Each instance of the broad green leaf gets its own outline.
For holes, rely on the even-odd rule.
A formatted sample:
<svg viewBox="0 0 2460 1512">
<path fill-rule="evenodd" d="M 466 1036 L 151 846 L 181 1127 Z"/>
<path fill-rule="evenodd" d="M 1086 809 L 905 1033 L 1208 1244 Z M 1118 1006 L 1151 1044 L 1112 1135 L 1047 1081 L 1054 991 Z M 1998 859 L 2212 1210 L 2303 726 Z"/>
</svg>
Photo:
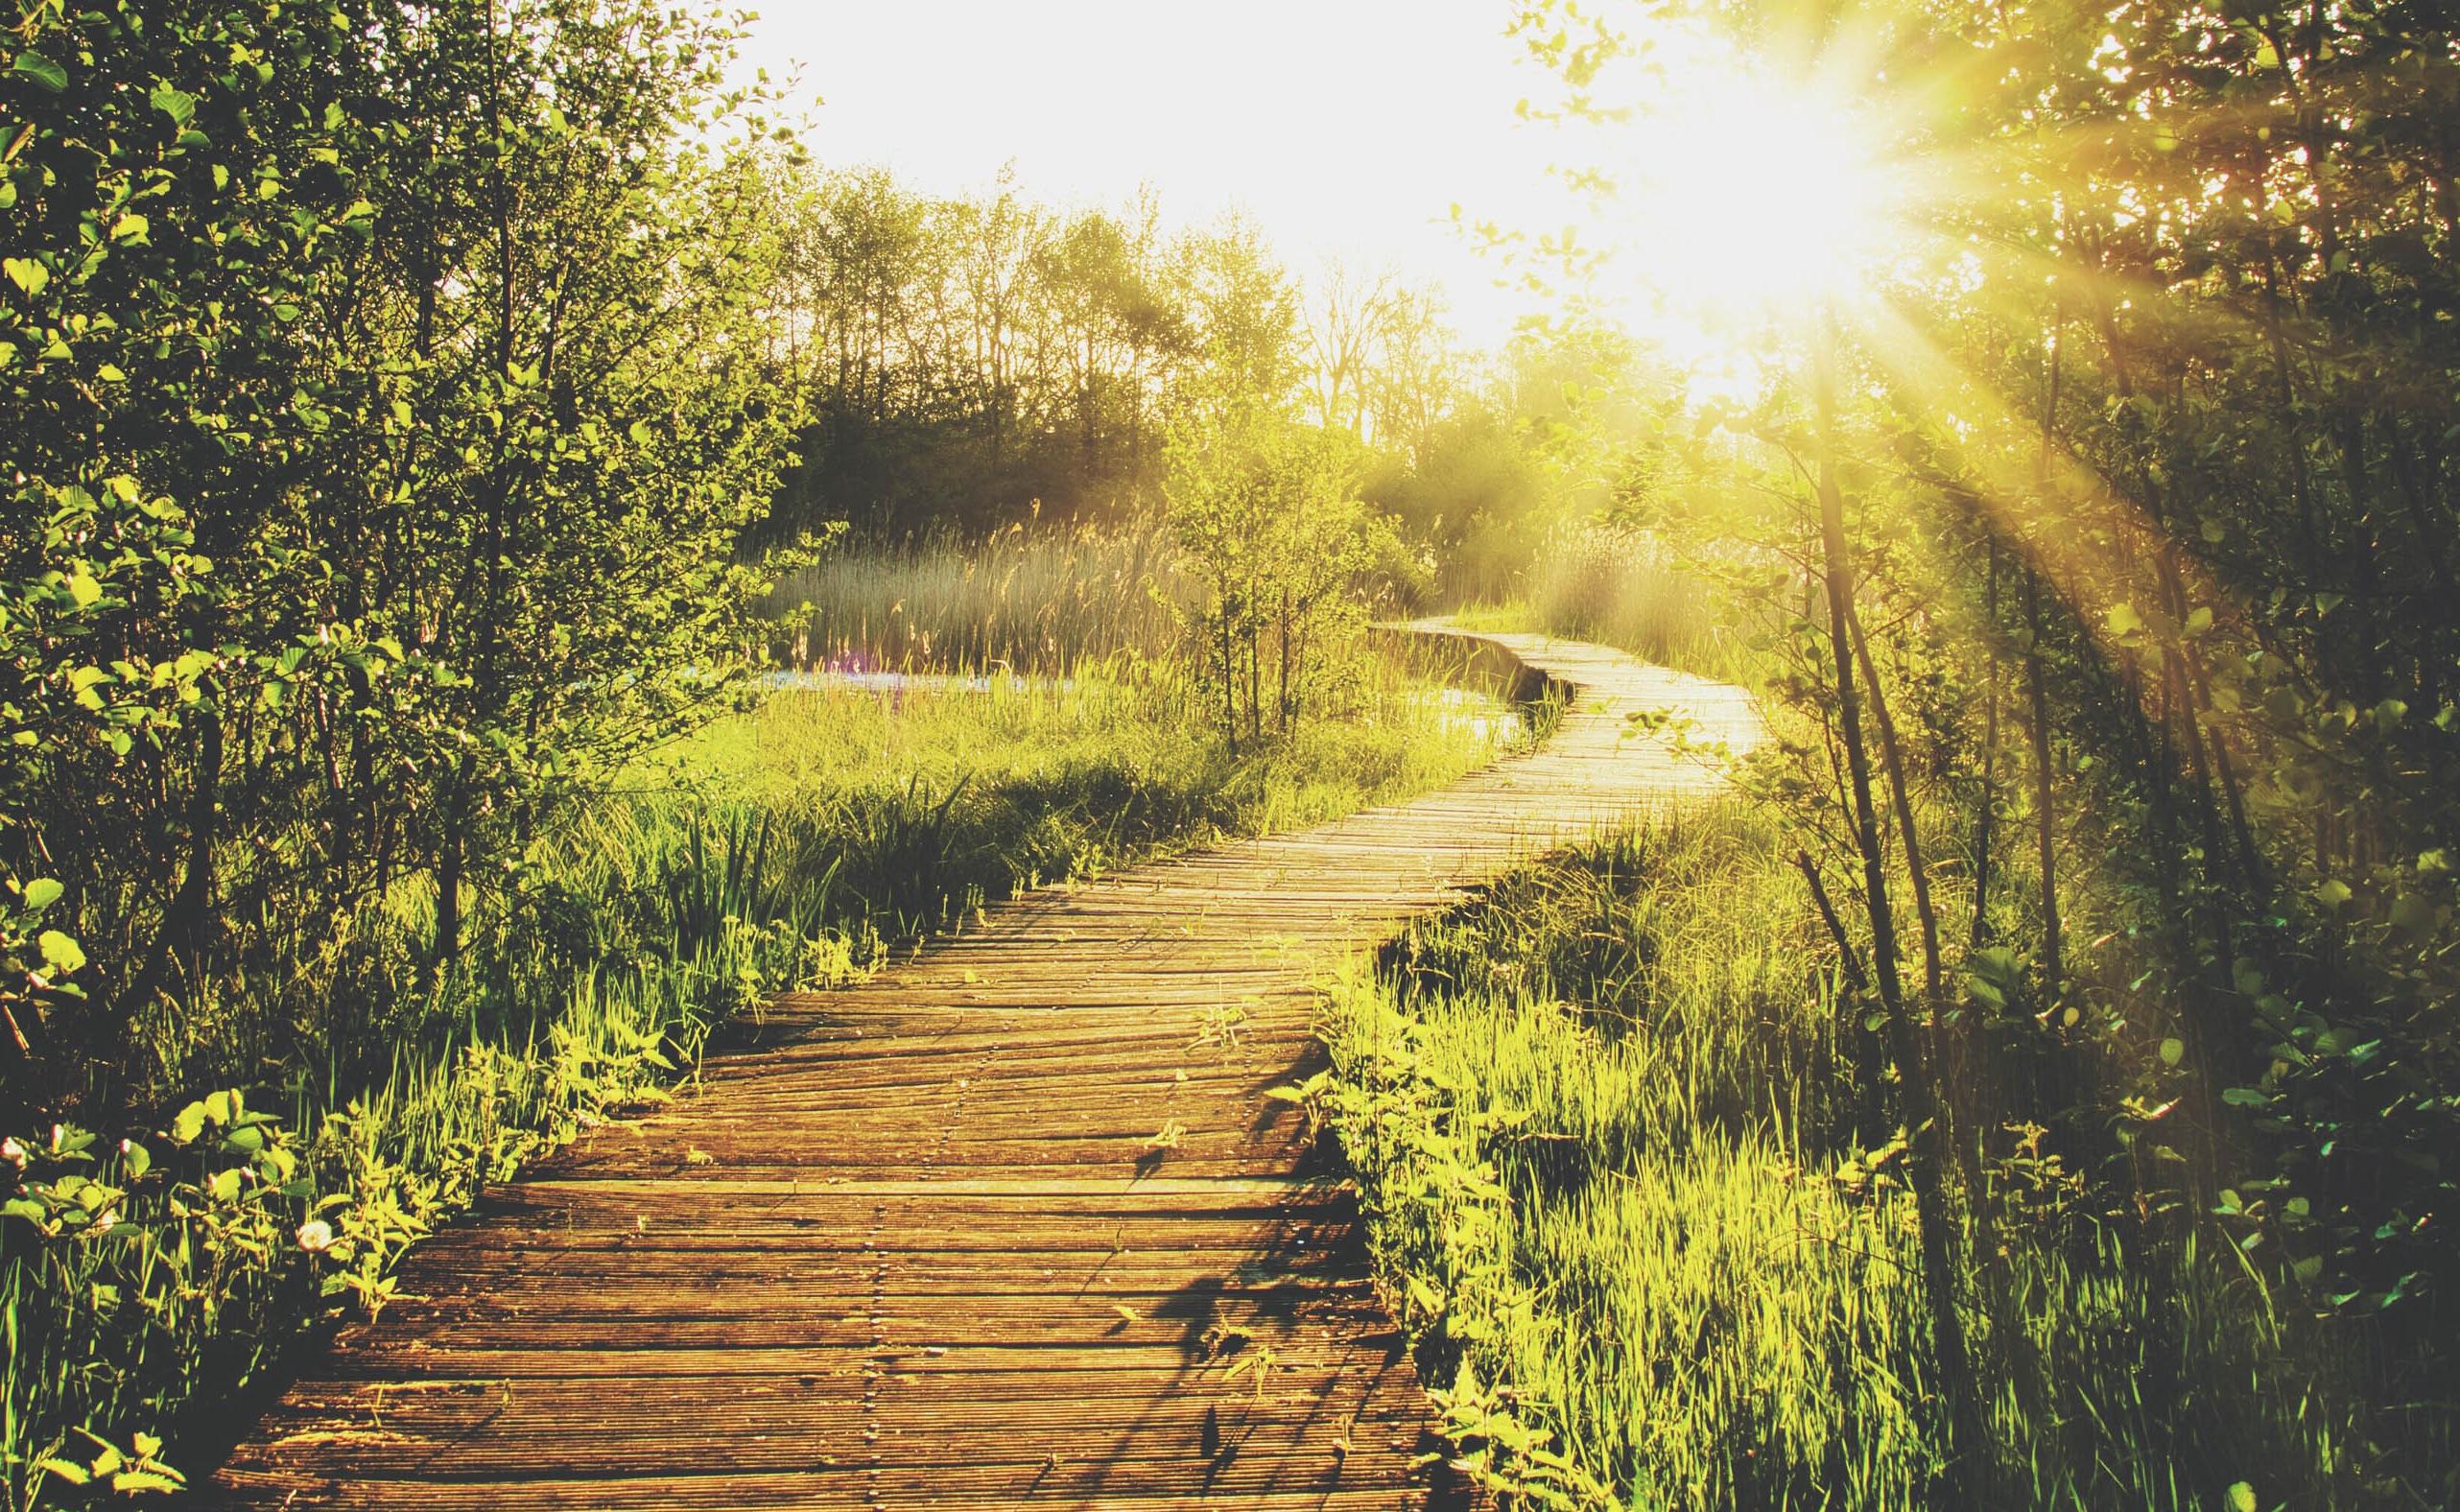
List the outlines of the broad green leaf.
<svg viewBox="0 0 2460 1512">
<path fill-rule="evenodd" d="M 149 93 L 149 101 L 154 107 L 170 117 L 176 127 L 185 128 L 193 118 L 198 105 L 198 96 L 167 86 L 158 86 Z"/>
<path fill-rule="evenodd" d="M 25 885 L 22 901 L 28 909 L 37 910 L 47 908 L 63 896 L 64 886 L 59 880 L 47 877 L 38 877 Z"/>
<path fill-rule="evenodd" d="M 40 53 L 29 49 L 16 53 L 12 64 L 12 71 L 17 76 L 28 79 L 43 88 L 55 93 L 64 90 L 68 82 L 65 68 Z"/>
<path fill-rule="evenodd" d="M 36 1465 L 44 1474 L 71 1486 L 84 1486 L 90 1483 L 91 1476 L 85 1469 L 67 1460 L 54 1456 L 40 1459 Z"/>
<path fill-rule="evenodd" d="M 58 930 L 46 930 L 39 935 L 37 943 L 42 959 L 58 975 L 72 975 L 86 966 L 86 957 L 78 942 L 72 937 Z"/>
</svg>

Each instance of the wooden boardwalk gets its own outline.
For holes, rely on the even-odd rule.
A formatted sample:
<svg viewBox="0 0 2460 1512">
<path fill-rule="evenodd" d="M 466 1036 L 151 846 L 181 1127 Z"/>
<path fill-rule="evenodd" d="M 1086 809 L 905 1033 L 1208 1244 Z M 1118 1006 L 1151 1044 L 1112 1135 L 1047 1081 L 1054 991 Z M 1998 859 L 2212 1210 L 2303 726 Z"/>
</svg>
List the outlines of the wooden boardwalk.
<svg viewBox="0 0 2460 1512">
<path fill-rule="evenodd" d="M 995 907 L 985 923 L 853 988 L 779 1000 L 756 1048 L 711 1056 L 699 1091 L 633 1132 L 608 1129 L 546 1163 L 416 1252 L 380 1322 L 348 1328 L 248 1433 L 201 1497 L 215 1505 L 462 1508 L 879 1508 L 1026 1502 L 1149 1510 L 1222 1501 L 1257 1508 L 1413 1508 L 1446 1497 L 1420 1468 L 1430 1412 L 1396 1329 L 1374 1296 L 1346 1192 L 1312 1175 L 1299 1120 L 1264 1094 L 1321 1061 L 1310 1028 L 1326 967 L 1540 849 L 1719 784 L 1711 768 L 1626 726 L 1629 712 L 1676 706 L 1739 748 L 1758 728 L 1740 693 L 1583 645 L 1501 635 L 1483 639 L 1580 693 L 1550 742 L 1425 797 L 1292 835 L 1246 841 Z"/>
</svg>

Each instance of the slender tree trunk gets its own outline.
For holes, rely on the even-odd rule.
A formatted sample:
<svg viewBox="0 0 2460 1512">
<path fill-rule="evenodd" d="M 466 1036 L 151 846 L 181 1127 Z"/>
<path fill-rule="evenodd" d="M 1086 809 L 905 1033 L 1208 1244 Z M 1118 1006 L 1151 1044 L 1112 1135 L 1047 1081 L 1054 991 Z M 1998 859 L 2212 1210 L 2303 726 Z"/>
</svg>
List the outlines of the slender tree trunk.
<svg viewBox="0 0 2460 1512">
<path fill-rule="evenodd" d="M 1949 1505 L 1972 1505 L 1972 1470 L 1984 1451 L 1975 1386 L 1956 1295 L 1955 1244 L 1943 1184 L 1945 1166 L 1939 1154 L 1943 1122 L 1929 1066 L 1903 993 L 1895 930 L 1856 681 L 1852 626 L 1853 566 L 1834 469 L 1835 344 L 1833 316 L 1824 316 L 1816 341 L 1817 484 L 1839 731 L 1848 768 L 1856 842 L 1861 860 L 1873 944 L 1873 973 L 1888 1025 L 1906 1119 L 1908 1181 L 1915 1200 L 1925 1281 L 1950 1418 L 1945 1489 Z"/>
<path fill-rule="evenodd" d="M 2046 673 L 2042 649 L 2043 625 L 2040 604 L 2040 573 L 2037 565 L 2026 563 L 2023 597 L 2027 626 L 2025 661 L 2035 774 L 2041 912 L 2043 917 L 2045 986 L 2048 999 L 2055 1002 L 2063 980 L 2062 940 L 2056 885 L 2054 812 L 2052 802 L 2053 777 Z M 2048 366 L 2036 467 L 2036 497 L 2046 506 L 2063 373 L 2064 305 L 2054 298 Z"/>
<path fill-rule="evenodd" d="M 2028 565 L 2024 577 L 2024 602 L 2029 639 L 2025 658 L 2035 785 L 2040 901 L 2043 923 L 2043 959 L 2046 995 L 2055 1001 L 2063 980 L 2063 945 L 2056 885 L 2056 837 L 2053 796 L 2052 747 L 2046 675 L 2041 649 L 2042 626 L 2039 572 Z"/>
<path fill-rule="evenodd" d="M 1250 627 L 1246 651 L 1247 711 L 1251 742 L 1261 742 L 1263 732 L 1262 716 L 1262 637 L 1260 628 Z"/>
<path fill-rule="evenodd" d="M 1289 589 L 1286 585 L 1282 590 L 1281 618 L 1278 652 L 1278 728 L 1286 736 L 1290 730 L 1292 715 L 1292 641 L 1294 627 Z"/>
<path fill-rule="evenodd" d="M 1870 982 L 1825 886 L 1816 863 L 1807 849 L 1797 849 L 1795 864 L 1805 878 L 1816 909 L 1836 948 L 1847 985 L 1857 995 L 1869 992 Z"/>
<path fill-rule="evenodd" d="M 1928 879 L 1926 860 L 1919 836 L 1901 743 L 1857 612 L 1849 601 L 1847 608 L 1857 660 L 1868 694 L 1868 702 L 1880 738 L 1893 809 L 1902 836 L 1923 944 L 1926 988 L 1931 1011 L 1936 1015 L 1943 1005 L 1944 981 L 1938 928 Z"/>
<path fill-rule="evenodd" d="M 1997 770 L 1999 738 L 1999 662 L 1996 633 L 1999 607 L 1999 554 L 1995 538 L 1987 544 L 1985 605 L 1990 633 L 1986 681 L 1984 725 L 1979 803 L 1975 820 L 1975 873 L 1971 944 L 1976 950 L 1987 944 L 1991 934 L 1988 914 L 1993 870 L 1995 838 L 1994 831 L 1998 804 Z"/>
</svg>

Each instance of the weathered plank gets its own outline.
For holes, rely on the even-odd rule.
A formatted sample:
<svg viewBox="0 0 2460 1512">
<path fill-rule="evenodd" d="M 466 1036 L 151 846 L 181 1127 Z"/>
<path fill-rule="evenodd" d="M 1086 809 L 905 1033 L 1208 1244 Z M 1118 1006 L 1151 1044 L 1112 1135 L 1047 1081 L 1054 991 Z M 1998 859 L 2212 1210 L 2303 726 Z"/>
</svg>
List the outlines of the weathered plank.
<svg viewBox="0 0 2460 1512">
<path fill-rule="evenodd" d="M 382 1319 L 346 1329 L 246 1434 L 199 1499 L 228 1507 L 609 1508 L 894 1507 L 1033 1501 L 1155 1512 L 1232 1501 L 1254 1508 L 1399 1509 L 1457 1497 L 1430 1477 L 1430 1413 L 1399 1335 L 1369 1286 L 1349 1194 L 1314 1178 L 1301 1118 L 1265 1093 L 1322 1063 L 1310 1030 L 1321 975 L 1346 953 L 1581 832 L 1716 790 L 1719 773 L 1626 725 L 1640 709 L 1677 708 L 1738 751 L 1759 728 L 1741 694 L 1588 646 L 1500 635 L 1491 645 L 1579 693 L 1551 742 L 1425 798 L 1014 900 L 855 988 L 774 1002 L 745 1047 L 711 1057 L 693 1095 L 652 1117 L 599 1130 L 419 1250 Z"/>
</svg>

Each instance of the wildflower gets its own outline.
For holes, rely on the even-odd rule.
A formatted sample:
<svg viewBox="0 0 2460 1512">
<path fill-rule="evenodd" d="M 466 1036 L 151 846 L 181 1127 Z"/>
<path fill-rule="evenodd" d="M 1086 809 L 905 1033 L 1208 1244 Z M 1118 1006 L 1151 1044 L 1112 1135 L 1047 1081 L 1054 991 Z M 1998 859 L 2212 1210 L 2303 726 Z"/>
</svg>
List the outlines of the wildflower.
<svg viewBox="0 0 2460 1512">
<path fill-rule="evenodd" d="M 88 1229 L 89 1237 L 98 1239 L 106 1235 L 116 1226 L 118 1219 L 116 1212 L 112 1210 L 106 1210 L 95 1217 Z"/>
<path fill-rule="evenodd" d="M 29 1155 L 25 1146 L 13 1136 L 0 1138 L 0 1161 L 5 1161 L 20 1170 L 26 1169 L 29 1160 Z"/>
<path fill-rule="evenodd" d="M 328 1221 L 315 1217 L 302 1224 L 298 1229 L 296 1239 L 299 1249 L 312 1254 L 323 1252 L 331 1246 L 335 1239 L 334 1231 Z"/>
</svg>

